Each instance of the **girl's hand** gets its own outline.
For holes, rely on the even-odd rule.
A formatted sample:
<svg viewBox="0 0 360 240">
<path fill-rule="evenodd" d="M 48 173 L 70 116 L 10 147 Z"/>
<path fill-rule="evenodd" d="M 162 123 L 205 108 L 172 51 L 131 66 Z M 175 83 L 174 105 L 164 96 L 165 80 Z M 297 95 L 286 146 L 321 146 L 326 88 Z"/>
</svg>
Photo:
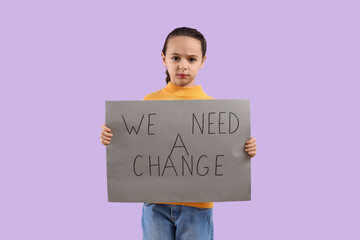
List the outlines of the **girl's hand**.
<svg viewBox="0 0 360 240">
<path fill-rule="evenodd" d="M 254 138 L 249 138 L 251 139 L 247 141 L 245 145 L 245 152 L 246 152 L 252 157 L 254 157 L 256 154 L 257 147 L 256 146 L 256 139 Z"/>
<path fill-rule="evenodd" d="M 109 129 L 104 123 L 102 126 L 101 124 L 102 131 L 100 136 L 101 140 L 100 140 L 102 144 L 106 146 L 106 145 L 110 144 L 111 138 L 114 135 L 110 133 L 111 131 L 110 127 Z"/>
</svg>

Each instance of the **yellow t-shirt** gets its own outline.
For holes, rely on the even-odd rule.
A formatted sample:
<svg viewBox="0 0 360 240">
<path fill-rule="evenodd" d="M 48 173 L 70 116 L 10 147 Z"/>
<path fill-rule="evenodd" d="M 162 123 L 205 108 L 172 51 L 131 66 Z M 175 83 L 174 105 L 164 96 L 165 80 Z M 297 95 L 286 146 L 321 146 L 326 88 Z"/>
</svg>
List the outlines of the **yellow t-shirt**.
<svg viewBox="0 0 360 240">
<path fill-rule="evenodd" d="M 202 89 L 201 85 L 197 85 L 192 87 L 183 87 L 173 84 L 170 81 L 165 87 L 159 90 L 152 93 L 146 95 L 142 100 L 169 100 L 204 99 L 215 99 L 212 97 L 207 95 Z M 191 206 L 201 208 L 212 208 L 214 204 L 213 202 L 171 202 L 167 203 L 167 202 L 166 201 L 158 204 L 171 204 Z"/>
</svg>

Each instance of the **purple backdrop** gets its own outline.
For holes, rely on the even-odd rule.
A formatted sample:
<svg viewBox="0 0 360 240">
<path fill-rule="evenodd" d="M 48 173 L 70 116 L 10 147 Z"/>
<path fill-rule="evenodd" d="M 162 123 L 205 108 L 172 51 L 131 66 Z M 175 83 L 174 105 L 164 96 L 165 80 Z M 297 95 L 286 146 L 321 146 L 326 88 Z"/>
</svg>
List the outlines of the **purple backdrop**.
<svg viewBox="0 0 360 240">
<path fill-rule="evenodd" d="M 147 94 L 165 86 L 165 68 L 162 63 L 160 53 L 167 34 L 175 28 L 185 26 L 196 28 L 205 35 L 208 43 L 207 59 L 196 80 L 210 96 L 220 99 L 250 99 L 251 108 L 252 136 L 257 139 L 258 153 L 252 161 L 252 201 L 215 203 L 214 211 L 215 239 L 293 239 L 360 239 L 359 231 L 354 228 L 359 225 L 359 156 L 355 152 L 359 142 L 359 98 L 360 62 L 359 1 L 247 1 L 223 1 L 219 4 L 206 1 L 64 1 L 1 1 L 0 8 L 1 147 L 0 183 L 1 187 L 0 219 L 1 223 L 0 239 L 141 239 L 141 203 L 107 203 L 107 195 L 105 147 L 100 144 L 100 125 L 105 122 L 105 100 L 140 100 Z"/>
</svg>

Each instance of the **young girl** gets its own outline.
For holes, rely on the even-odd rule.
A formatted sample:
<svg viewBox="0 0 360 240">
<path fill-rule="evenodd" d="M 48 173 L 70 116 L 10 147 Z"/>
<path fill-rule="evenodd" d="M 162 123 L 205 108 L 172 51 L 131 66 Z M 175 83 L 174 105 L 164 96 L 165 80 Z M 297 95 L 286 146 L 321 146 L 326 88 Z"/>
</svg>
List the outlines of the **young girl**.
<svg viewBox="0 0 360 240">
<path fill-rule="evenodd" d="M 146 95 L 143 100 L 163 100 L 198 99 L 215 99 L 206 94 L 200 85 L 195 85 L 195 79 L 198 72 L 203 66 L 206 58 L 206 41 L 203 35 L 195 29 L 184 27 L 174 29 L 166 38 L 161 54 L 163 63 L 166 68 L 166 86 L 159 90 Z M 203 240 L 213 239 L 213 202 L 173 202 L 169 203 L 144 203 L 142 211 L 142 227 L 144 240 L 163 240 L 180 239 Z M 101 143 L 104 145 L 109 145 L 112 135 L 111 131 L 105 124 L 101 126 L 102 130 L 101 135 Z M 244 150 L 253 158 L 256 154 L 256 142 L 254 138 L 251 138 L 246 142 Z"/>
</svg>

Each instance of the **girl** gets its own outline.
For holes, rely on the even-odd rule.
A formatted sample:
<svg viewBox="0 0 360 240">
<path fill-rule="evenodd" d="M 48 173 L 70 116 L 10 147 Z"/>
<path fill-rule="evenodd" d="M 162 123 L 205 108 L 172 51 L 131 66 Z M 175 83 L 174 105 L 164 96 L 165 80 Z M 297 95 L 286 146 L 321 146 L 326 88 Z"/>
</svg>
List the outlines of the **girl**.
<svg viewBox="0 0 360 240">
<path fill-rule="evenodd" d="M 200 85 L 195 85 L 195 79 L 198 72 L 203 66 L 206 58 L 206 41 L 203 35 L 195 29 L 183 27 L 174 29 L 166 38 L 161 54 L 163 63 L 166 68 L 166 81 L 167 85 L 162 89 L 146 95 L 143 100 L 166 100 L 189 99 L 215 99 L 206 94 Z M 144 240 L 163 240 L 180 239 L 203 240 L 213 239 L 213 202 L 175 202 L 170 203 L 144 203 L 142 211 L 142 227 Z M 105 124 L 102 125 L 101 142 L 104 146 L 110 144 L 112 134 L 110 129 Z M 256 154 L 256 142 L 254 138 L 251 138 L 246 142 L 244 150 L 253 158 Z"/>
</svg>

